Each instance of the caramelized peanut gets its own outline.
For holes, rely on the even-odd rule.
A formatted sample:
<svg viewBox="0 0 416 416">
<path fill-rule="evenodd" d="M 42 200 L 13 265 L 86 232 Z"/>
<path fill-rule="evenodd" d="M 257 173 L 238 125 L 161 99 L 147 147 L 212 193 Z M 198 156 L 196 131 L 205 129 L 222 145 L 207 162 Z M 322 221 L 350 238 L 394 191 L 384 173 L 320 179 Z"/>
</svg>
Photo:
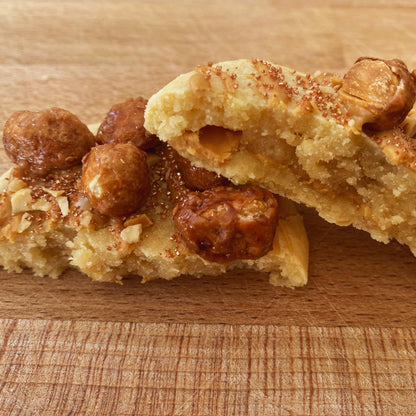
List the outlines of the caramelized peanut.
<svg viewBox="0 0 416 416">
<path fill-rule="evenodd" d="M 398 59 L 386 60 L 362 57 L 358 59 L 350 70 L 345 74 L 342 86 L 338 93 L 340 97 L 345 103 L 348 111 L 357 122 L 357 126 L 377 131 L 392 129 L 403 121 L 415 102 L 416 94 L 416 79 L 408 70 L 405 64 Z"/>
<path fill-rule="evenodd" d="M 278 220 L 278 203 L 273 194 L 258 187 L 249 185 L 241 188 L 219 187 L 202 192 L 191 192 L 180 202 L 175 206 L 172 214 L 180 237 L 185 246 L 207 260 L 223 263 L 239 259 L 255 259 L 264 255 L 271 249 Z"/>
<path fill-rule="evenodd" d="M 150 179 L 146 159 L 146 153 L 131 143 L 122 143 L 112 144 L 108 143 L 94 147 L 89 154 L 84 157 L 83 162 L 81 184 L 82 188 L 93 207 L 102 214 L 115 217 L 122 217 L 132 214 L 142 206 L 150 192 Z"/>
<path fill-rule="evenodd" d="M 144 113 L 147 102 L 142 96 L 135 99 L 131 98 L 122 103 L 116 104 L 112 107 L 99 127 L 97 134 L 97 140 L 101 143 L 122 143 L 131 142 L 141 149 L 145 150 L 155 146 L 159 141 L 157 136 L 149 134 L 144 127 Z"/>
<path fill-rule="evenodd" d="M 94 136 L 89 130 L 76 116 L 65 110 L 57 108 L 52 108 L 48 110 L 38 112 L 22 111 L 14 113 L 7 121 L 4 128 L 3 137 L 4 148 L 10 159 L 26 172 L 30 173 L 36 176 L 43 176 L 54 169 L 64 169 L 81 163 L 82 158 L 96 142 Z"/>
</svg>

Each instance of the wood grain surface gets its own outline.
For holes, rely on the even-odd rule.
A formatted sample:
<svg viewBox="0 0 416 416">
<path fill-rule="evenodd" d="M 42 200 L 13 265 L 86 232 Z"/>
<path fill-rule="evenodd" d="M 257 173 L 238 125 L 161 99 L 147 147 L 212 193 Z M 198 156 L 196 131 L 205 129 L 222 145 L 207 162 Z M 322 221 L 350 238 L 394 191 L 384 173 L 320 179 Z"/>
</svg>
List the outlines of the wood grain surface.
<svg viewBox="0 0 416 416">
<path fill-rule="evenodd" d="M 92 323 L 68 321 L 4 320 L 0 331 L 1 337 L 14 347 L 0 356 L 0 368 L 4 374 L 0 399 L 2 414 L 145 415 L 294 415 L 411 415 L 416 413 L 414 382 L 416 371 L 414 344 L 416 333 L 413 329 L 345 328 L 332 328 L 250 325 L 148 324 L 132 323 Z"/>
<path fill-rule="evenodd" d="M 68 271 L 58 280 L 0 272 L 0 415 L 387 415 L 416 415 L 416 260 L 407 249 L 393 242 L 383 246 L 361 231 L 333 226 L 320 219 L 313 210 L 301 207 L 311 244 L 310 279 L 306 287 L 294 290 L 270 287 L 264 275 L 236 272 L 213 278 L 184 277 L 171 281 L 154 281 L 143 285 L 138 278 L 129 278 L 122 286 L 94 283 L 76 271 Z M 15 110 L 60 106 L 74 112 L 86 123 L 99 122 L 113 104 L 134 95 L 149 96 L 176 76 L 201 63 L 249 57 L 263 58 L 304 71 L 326 70 L 342 73 L 361 55 L 403 59 L 411 69 L 416 68 L 416 7 L 413 0 L 385 1 L 358 0 L 188 1 L 0 1 L 0 127 Z M 10 164 L 0 148 L 0 166 L 3 171 Z"/>
</svg>

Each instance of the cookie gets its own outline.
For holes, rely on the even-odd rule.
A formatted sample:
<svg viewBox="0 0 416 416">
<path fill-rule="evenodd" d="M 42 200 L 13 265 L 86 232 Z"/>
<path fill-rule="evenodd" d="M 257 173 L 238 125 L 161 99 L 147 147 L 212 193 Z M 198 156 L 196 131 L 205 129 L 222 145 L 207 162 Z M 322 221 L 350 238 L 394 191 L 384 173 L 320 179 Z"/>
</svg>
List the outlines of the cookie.
<svg viewBox="0 0 416 416">
<path fill-rule="evenodd" d="M 179 76 L 150 98 L 145 114 L 145 128 L 167 143 L 196 166 L 211 170 L 226 177 L 238 185 L 249 183 L 254 184 L 315 209 L 327 221 L 343 226 L 352 225 L 371 234 L 374 239 L 386 243 L 392 239 L 408 246 L 416 255 L 416 151 L 414 140 L 416 133 L 416 112 L 413 108 L 416 88 L 415 77 L 400 60 L 384 60 L 372 58 L 360 58 L 343 77 L 321 72 L 307 74 L 262 60 L 248 59 L 198 66 L 193 71 Z"/>
<path fill-rule="evenodd" d="M 39 152 L 26 152 L 37 158 L 34 165 L 25 158 L 0 177 L 0 265 L 10 272 L 32 271 L 35 275 L 57 277 L 68 268 L 74 268 L 96 281 L 121 282 L 124 277 L 134 275 L 146 281 L 158 278 L 171 279 L 182 275 L 203 276 L 216 276 L 233 269 L 242 269 L 269 274 L 271 284 L 293 287 L 307 283 L 308 257 L 308 242 L 301 217 L 292 203 L 254 186 L 240 188 L 228 183 L 214 186 L 208 190 L 191 191 L 185 185 L 172 150 L 164 144 L 154 140 L 143 149 L 137 147 L 137 141 L 91 143 L 91 133 L 86 132 L 87 149 L 69 164 L 39 159 L 43 145 L 49 147 L 61 130 L 58 122 L 49 123 L 51 113 L 61 114 L 62 110 L 55 109 L 45 118 L 43 113 L 26 115 L 39 121 L 33 123 L 31 132 L 20 124 L 20 118 L 10 117 L 4 136 L 6 143 L 12 130 L 13 142 L 21 147 L 28 143 Z M 187 216 L 192 208 L 193 234 L 185 233 L 188 227 Z M 267 239 L 255 233 L 258 223 L 267 230 Z M 69 145 L 68 150 L 62 150 L 59 160 L 74 151 Z M 198 228 L 201 219 L 205 219 L 204 234 Z M 74 135 L 73 148 L 77 147 L 78 135 Z M 180 222 L 173 217 L 174 210 L 180 218 Z M 65 143 L 72 140 L 68 132 Z M 203 202 L 199 205 L 194 203 L 196 199 Z M 66 124 L 65 132 L 72 131 Z M 122 113 L 125 127 L 126 114 Z M 98 126 L 90 127 L 94 133 Z"/>
</svg>

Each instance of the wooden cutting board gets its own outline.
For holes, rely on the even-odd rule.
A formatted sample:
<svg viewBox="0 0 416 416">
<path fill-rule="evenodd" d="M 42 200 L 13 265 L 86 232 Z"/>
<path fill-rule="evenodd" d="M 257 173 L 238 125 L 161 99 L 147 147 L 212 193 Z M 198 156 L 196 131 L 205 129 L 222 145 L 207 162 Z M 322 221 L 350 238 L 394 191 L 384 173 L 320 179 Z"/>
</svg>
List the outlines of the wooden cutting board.
<svg viewBox="0 0 416 416">
<path fill-rule="evenodd" d="M 142 285 L 139 279 L 127 279 L 123 286 L 94 283 L 75 271 L 66 272 L 60 280 L 0 272 L 0 415 L 9 415 L 341 415 L 416 415 L 416 260 L 407 249 L 394 242 L 386 246 L 371 240 L 367 234 L 350 228 L 340 228 L 322 221 L 313 210 L 301 207 L 310 239 L 310 281 L 306 287 L 294 290 L 271 287 L 263 275 L 236 272 L 213 278 L 192 279 L 186 276 L 170 282 L 155 281 Z M 177 75 L 201 63 L 248 57 L 263 58 L 304 71 L 326 70 L 342 73 L 361 55 L 403 59 L 412 70 L 415 66 L 416 9 L 413 0 L 391 2 L 362 0 L 314 1 L 301 0 L 249 1 L 131 1 L 111 2 L 89 1 L 2 1 L 0 5 L 0 126 L 14 110 L 35 110 L 55 106 L 66 108 L 88 123 L 100 121 L 112 105 L 131 96 L 149 96 Z M 1 149 L 0 164 L 3 171 L 9 164 Z"/>
</svg>

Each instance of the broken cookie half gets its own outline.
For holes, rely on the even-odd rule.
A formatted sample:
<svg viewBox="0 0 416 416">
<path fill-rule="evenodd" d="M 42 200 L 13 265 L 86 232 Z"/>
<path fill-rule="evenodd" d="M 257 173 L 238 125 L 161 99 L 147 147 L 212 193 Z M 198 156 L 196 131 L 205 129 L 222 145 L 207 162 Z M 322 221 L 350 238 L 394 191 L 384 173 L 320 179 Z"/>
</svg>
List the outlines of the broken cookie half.
<svg viewBox="0 0 416 416">
<path fill-rule="evenodd" d="M 232 180 L 234 184 L 254 184 L 316 209 L 321 216 L 330 222 L 343 226 L 352 225 L 370 233 L 374 239 L 384 242 L 394 239 L 409 246 L 416 255 L 416 112 L 413 108 L 416 94 L 416 79 L 402 61 L 360 58 L 343 77 L 325 73 L 306 74 L 261 60 L 240 60 L 199 66 L 189 73 L 180 76 L 150 98 L 145 114 L 145 127 L 197 166 L 212 170 Z"/>
<path fill-rule="evenodd" d="M 68 267 L 76 268 L 95 280 L 119 282 L 127 275 L 139 275 L 145 281 L 158 278 L 170 279 L 184 274 L 196 276 L 219 275 L 231 269 L 242 269 L 268 273 L 272 284 L 293 287 L 307 283 L 308 257 L 308 242 L 302 220 L 292 203 L 255 185 L 235 186 L 226 179 L 192 166 L 169 147 L 143 128 L 143 116 L 146 100 L 140 98 L 115 105 L 94 134 L 77 117 L 67 111 L 55 108 L 39 112 L 22 111 L 11 116 L 5 126 L 3 140 L 6 152 L 14 166 L 0 177 L 0 264 L 7 270 L 17 272 L 30 268 L 36 275 L 57 277 Z"/>
</svg>

